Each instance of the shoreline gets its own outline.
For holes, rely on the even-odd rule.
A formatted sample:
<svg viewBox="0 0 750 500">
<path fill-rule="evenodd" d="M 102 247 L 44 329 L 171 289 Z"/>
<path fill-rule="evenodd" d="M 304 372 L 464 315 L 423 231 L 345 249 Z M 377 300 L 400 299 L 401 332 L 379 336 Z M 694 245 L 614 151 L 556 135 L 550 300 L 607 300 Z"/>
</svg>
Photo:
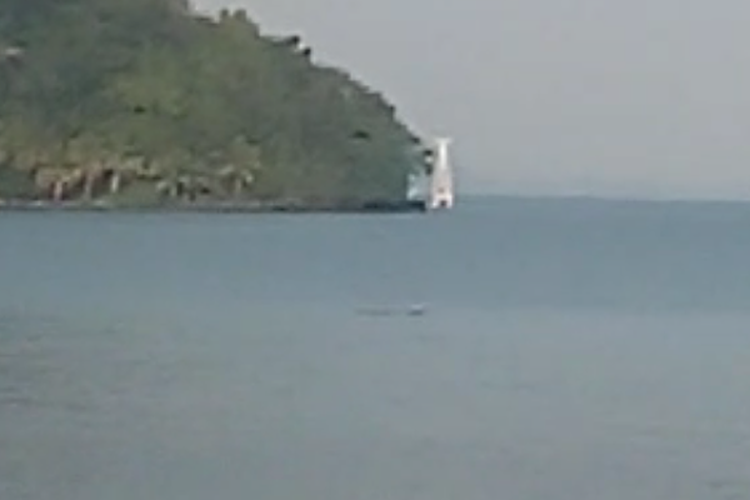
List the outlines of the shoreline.
<svg viewBox="0 0 750 500">
<path fill-rule="evenodd" d="M 419 200 L 351 202 L 340 202 L 313 204 L 309 203 L 279 202 L 257 203 L 219 202 L 197 202 L 177 204 L 120 204 L 100 202 L 67 202 L 0 200 L 0 212 L 95 212 L 104 213 L 108 212 L 135 213 L 204 213 L 231 214 L 310 213 L 374 214 L 381 213 L 386 214 L 427 212 L 426 202 Z"/>
</svg>

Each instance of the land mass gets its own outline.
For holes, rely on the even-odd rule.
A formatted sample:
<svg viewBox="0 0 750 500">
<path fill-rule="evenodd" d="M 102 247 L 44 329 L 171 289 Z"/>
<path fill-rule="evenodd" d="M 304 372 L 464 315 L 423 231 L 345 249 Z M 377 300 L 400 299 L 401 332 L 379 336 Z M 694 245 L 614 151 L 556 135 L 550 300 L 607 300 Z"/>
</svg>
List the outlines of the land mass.
<svg viewBox="0 0 750 500">
<path fill-rule="evenodd" d="M 0 200 L 5 206 L 118 207 L 226 207 L 313 209 L 359 208 L 392 209 L 415 207 L 406 200 L 410 176 L 425 169 L 425 149 L 386 98 L 342 70 L 315 63 L 312 52 L 298 36 L 267 36 L 244 10 L 223 10 L 215 16 L 199 14 L 184 0 L 6 0 L 0 14 Z"/>
</svg>

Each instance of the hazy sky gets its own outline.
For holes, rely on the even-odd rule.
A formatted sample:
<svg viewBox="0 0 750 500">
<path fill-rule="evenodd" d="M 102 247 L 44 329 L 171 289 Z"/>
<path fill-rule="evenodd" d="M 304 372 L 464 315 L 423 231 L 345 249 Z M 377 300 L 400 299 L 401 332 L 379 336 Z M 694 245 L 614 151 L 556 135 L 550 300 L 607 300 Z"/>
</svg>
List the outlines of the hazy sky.
<svg viewBox="0 0 750 500">
<path fill-rule="evenodd" d="M 300 33 L 314 49 L 318 61 L 342 66 L 387 95 L 399 108 L 404 119 L 422 134 L 447 134 L 455 138 L 454 159 L 459 184 L 464 190 L 522 194 L 546 193 L 660 197 L 705 197 L 750 198 L 750 3 L 746 0 L 287 0 L 197 0 L 200 7 L 245 6 L 268 33 Z"/>
</svg>

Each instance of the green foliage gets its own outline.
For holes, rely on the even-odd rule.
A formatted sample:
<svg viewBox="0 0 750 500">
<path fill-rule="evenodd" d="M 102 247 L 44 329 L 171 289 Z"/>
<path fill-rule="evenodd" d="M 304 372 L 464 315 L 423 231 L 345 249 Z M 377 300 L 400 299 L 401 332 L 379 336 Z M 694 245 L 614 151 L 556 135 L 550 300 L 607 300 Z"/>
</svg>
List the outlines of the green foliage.
<svg viewBox="0 0 750 500">
<path fill-rule="evenodd" d="M 419 165 L 411 132 L 396 116 L 393 107 L 382 97 L 338 69 L 317 66 L 298 37 L 266 38 L 244 11 L 222 11 L 216 19 L 197 16 L 183 0 L 5 0 L 0 21 L 0 197 L 145 199 L 147 190 L 170 199 L 192 200 L 197 198 L 279 200 L 326 203 L 341 200 L 403 200 L 409 175 Z"/>
</svg>

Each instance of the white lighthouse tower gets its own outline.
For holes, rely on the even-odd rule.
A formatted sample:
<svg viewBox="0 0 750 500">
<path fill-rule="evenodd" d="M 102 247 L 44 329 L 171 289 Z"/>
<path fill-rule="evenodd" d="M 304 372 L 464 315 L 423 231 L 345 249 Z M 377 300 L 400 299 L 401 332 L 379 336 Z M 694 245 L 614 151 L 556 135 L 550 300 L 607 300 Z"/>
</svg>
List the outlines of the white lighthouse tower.
<svg viewBox="0 0 750 500">
<path fill-rule="evenodd" d="M 453 175 L 449 158 L 449 147 L 452 141 L 448 138 L 437 138 L 435 141 L 435 148 L 433 158 L 433 167 L 430 184 L 430 190 L 428 204 L 429 208 L 433 210 L 442 209 L 449 209 L 453 207 L 454 203 L 454 190 Z"/>
</svg>

